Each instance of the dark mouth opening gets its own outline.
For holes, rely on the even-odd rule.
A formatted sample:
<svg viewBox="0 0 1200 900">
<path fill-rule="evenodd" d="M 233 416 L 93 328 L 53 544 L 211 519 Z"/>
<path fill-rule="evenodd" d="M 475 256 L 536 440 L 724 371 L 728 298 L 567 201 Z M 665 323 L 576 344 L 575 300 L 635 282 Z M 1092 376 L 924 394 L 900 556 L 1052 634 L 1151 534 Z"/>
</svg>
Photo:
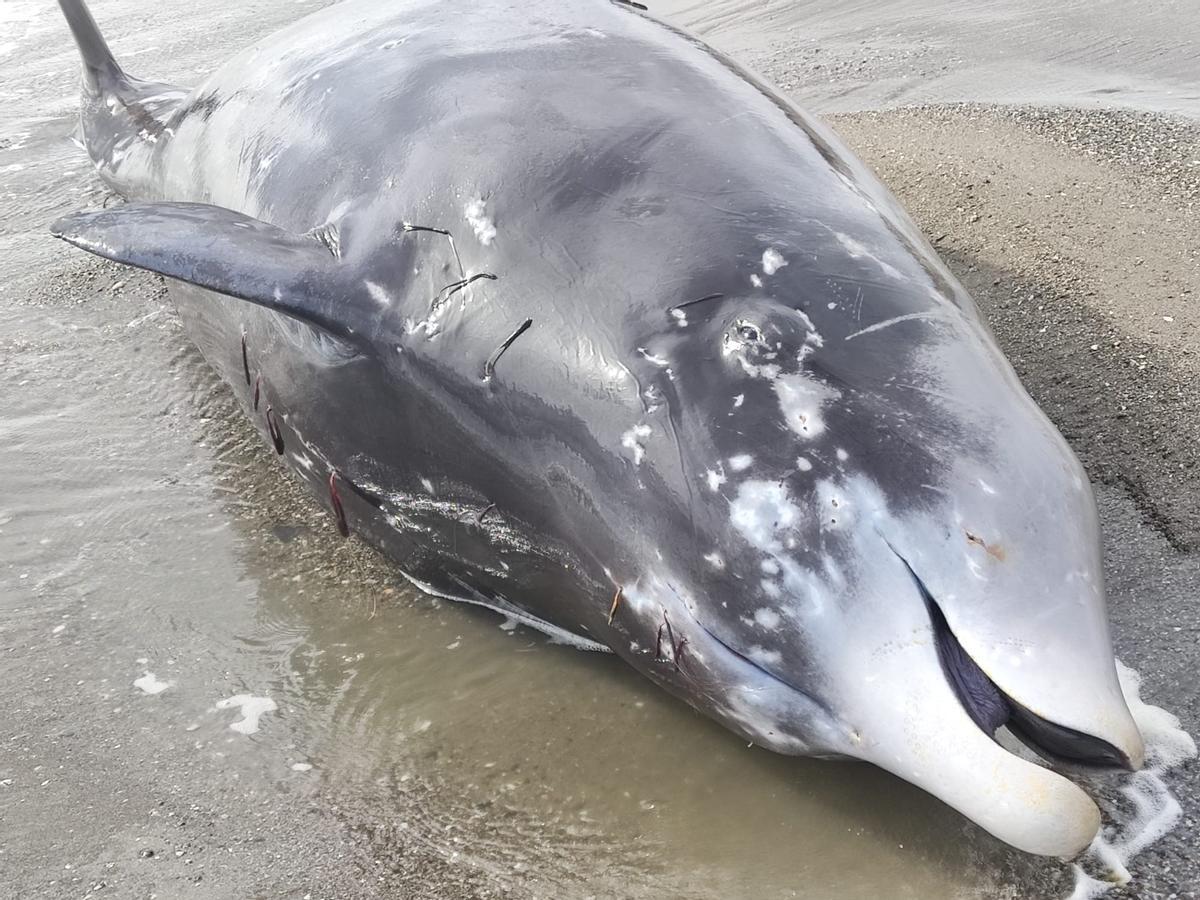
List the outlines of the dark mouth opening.
<svg viewBox="0 0 1200 900">
<path fill-rule="evenodd" d="M 1128 757 L 1113 745 L 1099 738 L 1046 720 L 1016 702 L 997 687 L 970 656 L 952 632 L 942 611 L 918 576 L 908 567 L 924 598 L 936 638 L 939 658 L 943 671 L 965 711 L 982 730 L 992 738 L 1003 725 L 1028 747 L 1049 762 L 1069 766 L 1133 769 Z"/>
</svg>

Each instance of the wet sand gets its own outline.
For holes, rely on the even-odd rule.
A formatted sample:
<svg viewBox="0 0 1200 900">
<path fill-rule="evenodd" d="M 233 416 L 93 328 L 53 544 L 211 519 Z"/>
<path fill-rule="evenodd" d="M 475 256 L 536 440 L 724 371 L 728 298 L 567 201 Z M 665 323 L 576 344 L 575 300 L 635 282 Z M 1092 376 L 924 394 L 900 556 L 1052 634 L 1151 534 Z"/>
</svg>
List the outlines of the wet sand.
<svg viewBox="0 0 1200 900">
<path fill-rule="evenodd" d="M 164 307 L 161 280 L 77 256 L 47 241 L 43 228 L 57 213 L 97 202 L 103 194 L 72 146 L 69 99 L 31 126 L 0 119 L 0 451 L 0 675 L 6 713 L 0 725 L 0 873 L 13 896 L 217 897 L 1065 897 L 1072 881 L 1064 865 L 1014 855 L 919 791 L 865 766 L 788 760 L 744 746 L 610 660 L 555 646 L 486 614 L 415 595 L 369 550 L 340 540 L 325 514 L 277 467 Z M 1200 561 L 1199 261 L 1200 131 L 1193 123 L 1131 111 L 947 105 L 830 115 L 831 124 L 898 195 L 974 295 L 1025 383 L 1084 459 L 1100 497 L 1117 653 L 1144 675 L 1144 694 L 1200 731 L 1196 671 Z M 1200 812 L 1200 776 L 1194 763 L 1170 780 L 1184 808 L 1184 823 L 1134 862 L 1134 884 L 1109 898 L 1197 897 L 1200 887 L 1194 827 Z M 740 53 L 785 85 L 809 46 L 740 8 Z M 128 67 L 145 75 L 193 81 L 206 60 L 166 23 L 188 20 L 181 3 L 150 18 L 161 48 Z M 21 87 L 70 99 L 75 64 L 63 31 L 34 37 L 39 69 Z M 303 11 L 263 2 L 210 26 L 229 50 Z M 275 699 L 254 735 L 230 730 L 238 715 L 215 704 L 240 693 Z M 172 686 L 154 695 L 133 686 L 146 671 Z M 127 27 L 146 11 L 129 2 L 114 11 Z M 115 25 L 117 53 L 138 43 Z M 3 78 L 15 63 L 0 54 Z"/>
<path fill-rule="evenodd" d="M 1166 0 L 1148 0 L 1133 7 L 1124 0 L 992 0 L 976 3 L 957 0 L 763 0 L 661 0 L 650 5 L 656 14 L 701 34 L 707 40 L 770 76 L 772 81 L 821 114 L 895 106 L 964 101 L 1016 105 L 1069 105 L 1091 109 L 1118 107 L 1200 118 L 1200 81 L 1196 78 L 1200 41 L 1194 5 Z"/>
</svg>

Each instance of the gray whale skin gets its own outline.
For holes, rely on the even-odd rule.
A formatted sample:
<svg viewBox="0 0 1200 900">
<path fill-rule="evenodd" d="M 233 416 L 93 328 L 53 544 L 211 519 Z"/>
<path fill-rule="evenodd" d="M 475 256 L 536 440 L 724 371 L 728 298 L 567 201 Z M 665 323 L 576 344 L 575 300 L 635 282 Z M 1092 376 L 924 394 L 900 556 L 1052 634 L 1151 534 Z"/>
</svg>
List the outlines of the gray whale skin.
<svg viewBox="0 0 1200 900">
<path fill-rule="evenodd" d="M 193 90 L 131 78 L 118 66 L 81 0 L 59 0 L 83 57 L 82 141 L 101 178 L 129 203 L 61 218 L 52 233 L 94 254 L 163 274 L 189 334 L 276 451 L 328 505 L 338 528 L 378 547 L 426 591 L 494 608 L 578 647 L 613 651 L 649 678 L 747 740 L 784 754 L 865 759 L 929 791 L 1005 842 L 1032 853 L 1071 856 L 1090 844 L 1100 824 L 1096 804 L 1057 768 L 1141 765 L 1144 748 L 1119 686 L 1108 632 L 1095 501 L 1080 463 L 1019 384 L 969 298 L 896 202 L 826 128 L 733 62 L 626 2 L 575 0 L 552 3 L 351 0 L 327 8 L 241 52 Z M 996 743 L 1006 727 L 1049 763 L 1041 767 Z"/>
</svg>

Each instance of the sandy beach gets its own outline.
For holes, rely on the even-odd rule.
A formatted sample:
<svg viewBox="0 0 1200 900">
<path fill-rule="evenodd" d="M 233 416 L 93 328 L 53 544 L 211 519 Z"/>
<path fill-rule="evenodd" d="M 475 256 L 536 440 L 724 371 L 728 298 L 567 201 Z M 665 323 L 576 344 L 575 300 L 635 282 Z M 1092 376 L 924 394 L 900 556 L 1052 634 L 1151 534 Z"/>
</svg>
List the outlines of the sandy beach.
<svg viewBox="0 0 1200 900">
<path fill-rule="evenodd" d="M 0 112 L 0 463 L 7 484 L 0 505 L 0 891 L 12 897 L 230 898 L 759 897 L 1067 898 L 1073 881 L 1067 865 L 1014 853 L 918 790 L 867 766 L 782 759 L 747 746 L 657 691 L 616 661 L 556 646 L 481 611 L 458 609 L 414 592 L 372 551 L 337 539 L 327 516 L 274 461 L 181 331 L 159 279 L 67 252 L 44 233 L 56 215 L 102 201 L 104 190 L 70 140 L 78 63 L 54 8 L 1 0 L 0 82 L 14 92 Z M 1064 5 L 1053 16 L 1010 2 L 970 15 L 937 0 L 876 4 L 714 2 L 657 4 L 653 12 L 696 31 L 818 111 L 902 202 L 975 299 L 1027 388 L 1082 458 L 1100 501 L 1116 655 L 1143 675 L 1143 697 L 1175 713 L 1193 735 L 1200 734 L 1200 381 L 1200 83 L 1196 78 L 1200 11 L 1154 3 L 1132 23 L 1120 4 Z M 321 5 L 254 1 L 198 22 L 194 6 L 121 1 L 107 18 L 114 48 L 138 74 L 192 84 L 226 54 Z M 1132 862 L 1132 883 L 1104 895 L 1115 900 L 1200 897 L 1200 767 L 1193 761 L 1167 778 L 1183 810 L 1179 824 Z M 231 729 L 242 714 L 221 702 L 246 695 L 272 700 L 256 731 Z"/>
</svg>

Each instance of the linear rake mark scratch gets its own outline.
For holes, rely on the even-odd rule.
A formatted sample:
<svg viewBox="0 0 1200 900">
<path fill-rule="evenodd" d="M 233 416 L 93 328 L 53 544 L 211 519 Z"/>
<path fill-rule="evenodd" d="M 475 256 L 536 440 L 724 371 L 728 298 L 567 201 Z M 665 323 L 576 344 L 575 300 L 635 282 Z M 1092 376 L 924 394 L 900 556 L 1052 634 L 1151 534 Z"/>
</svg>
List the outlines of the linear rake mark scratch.
<svg viewBox="0 0 1200 900">
<path fill-rule="evenodd" d="M 504 353 L 511 347 L 513 343 L 531 327 L 534 319 L 530 318 L 524 321 L 520 327 L 509 336 L 487 361 L 484 368 L 484 381 L 490 381 L 494 373 L 496 364 Z"/>
<path fill-rule="evenodd" d="M 405 222 L 401 227 L 404 233 L 421 232 L 437 234 L 445 236 L 449 242 L 457 266 L 461 277 L 465 279 L 466 275 L 454 238 L 451 232 L 447 230 L 434 227 L 417 225 Z"/>
<path fill-rule="evenodd" d="M 281 456 L 285 453 L 285 446 L 282 434 L 277 422 L 273 407 L 272 405 L 268 403 L 265 415 L 270 436 L 276 453 Z"/>
<path fill-rule="evenodd" d="M 655 661 L 661 661 L 665 659 L 662 650 L 662 641 L 665 631 L 671 651 L 671 661 L 676 672 L 681 672 L 686 675 L 686 671 L 682 669 L 681 664 L 683 651 L 688 646 L 688 639 L 685 635 L 677 641 L 665 608 L 663 614 L 663 621 L 658 628 L 656 646 Z"/>
<path fill-rule="evenodd" d="M 348 538 L 350 534 L 348 523 L 340 495 L 337 488 L 339 476 L 336 470 L 331 470 L 328 479 L 328 485 L 331 503 L 335 517 L 338 530 L 343 538 Z"/>
<path fill-rule="evenodd" d="M 481 280 L 498 280 L 496 275 L 489 273 L 479 273 L 453 283 L 442 289 L 431 304 L 430 313 L 435 312 L 443 306 L 455 294 L 475 282 Z"/>
<path fill-rule="evenodd" d="M 426 232 L 439 234 L 450 237 L 450 232 L 446 230 L 433 227 L 416 225 L 406 222 L 402 224 L 402 231 L 407 232 Z"/>
<path fill-rule="evenodd" d="M 613 597 L 608 616 L 608 625 L 612 625 L 621 602 L 623 598 L 623 588 L 618 587 Z"/>
<path fill-rule="evenodd" d="M 714 293 L 699 298 L 678 304 L 670 308 L 667 312 L 673 312 L 677 310 L 681 310 L 703 303 L 718 299 L 722 299 L 726 296 L 722 293 Z"/>
</svg>

